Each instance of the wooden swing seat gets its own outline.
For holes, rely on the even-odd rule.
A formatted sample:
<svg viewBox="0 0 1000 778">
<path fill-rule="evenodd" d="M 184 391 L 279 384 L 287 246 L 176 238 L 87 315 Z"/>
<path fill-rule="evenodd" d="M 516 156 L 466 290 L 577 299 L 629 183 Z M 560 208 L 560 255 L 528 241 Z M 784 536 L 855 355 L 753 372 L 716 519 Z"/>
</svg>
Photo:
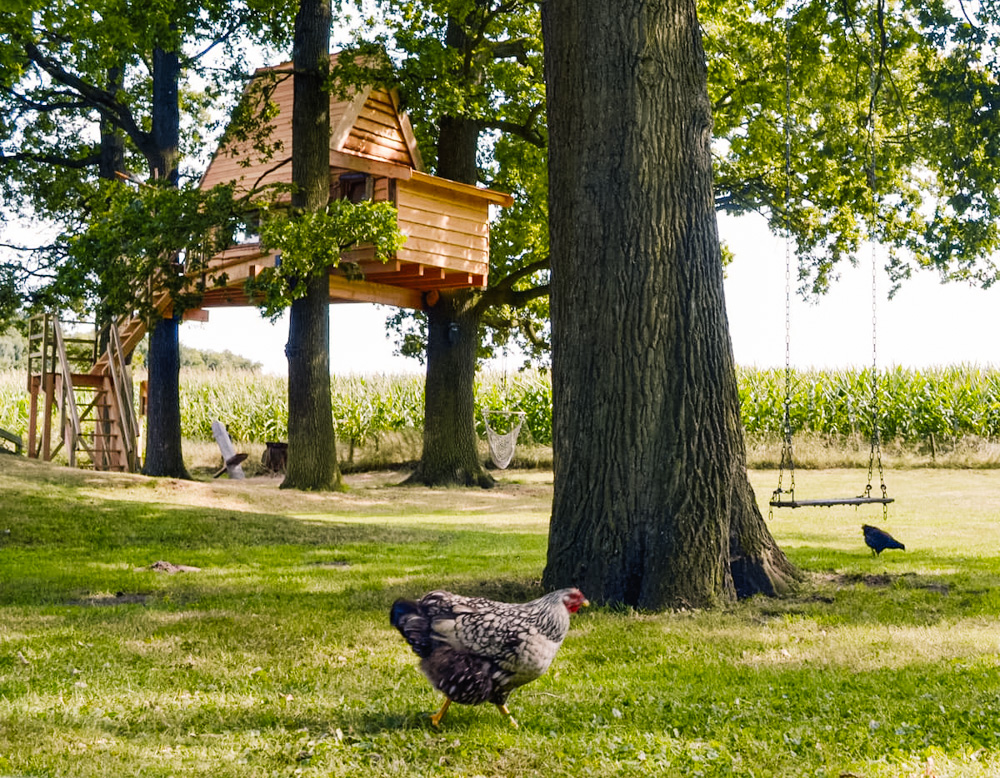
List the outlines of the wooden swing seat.
<svg viewBox="0 0 1000 778">
<path fill-rule="evenodd" d="M 775 499 L 770 500 L 769 505 L 773 507 L 782 508 L 819 507 L 829 507 L 843 505 L 886 504 L 894 502 L 894 498 L 884 497 L 859 496 L 855 497 L 801 500 L 793 498 L 789 500 Z"/>
</svg>

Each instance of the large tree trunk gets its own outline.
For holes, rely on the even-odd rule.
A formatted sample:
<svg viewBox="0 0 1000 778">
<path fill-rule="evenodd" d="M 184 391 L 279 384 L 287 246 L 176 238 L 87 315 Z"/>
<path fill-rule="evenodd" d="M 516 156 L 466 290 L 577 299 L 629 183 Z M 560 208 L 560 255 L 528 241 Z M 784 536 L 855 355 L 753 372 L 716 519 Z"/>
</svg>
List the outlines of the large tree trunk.
<svg viewBox="0 0 1000 778">
<path fill-rule="evenodd" d="M 332 414 L 329 351 L 329 281 L 327 273 L 320 277 L 310 280 L 308 294 L 292 303 L 289 324 L 289 339 L 286 348 L 289 369 L 288 402 L 289 411 L 288 422 L 289 445 L 286 476 L 280 487 L 313 490 L 336 489 L 342 481 L 336 453 Z"/>
<path fill-rule="evenodd" d="M 547 587 L 578 585 L 593 600 L 652 609 L 713 605 L 753 590 L 771 593 L 784 589 L 796 572 L 770 538 L 747 479 L 735 370 L 724 305 L 722 269 L 712 191 L 710 106 L 695 0 L 600 2 L 596 0 L 548 0 L 543 7 L 550 154 L 549 158 L 555 486 L 548 558 L 543 580 Z"/>
<path fill-rule="evenodd" d="M 308 293 L 293 303 L 290 313 L 287 352 L 289 371 L 288 465 L 282 488 L 321 490 L 339 487 L 341 478 L 335 448 L 330 385 L 329 345 L 329 279 L 326 273 L 308 280 Z M 331 10 L 330 0 L 302 0 L 296 17 L 293 54 L 294 74 L 294 95 L 292 127 L 292 146 L 293 210 L 312 212 L 325 209 L 329 201 L 330 179 L 329 139 L 330 135 L 329 94 L 324 87 L 329 65 Z"/>
<path fill-rule="evenodd" d="M 177 318 L 159 319 L 150 336 L 148 355 L 148 390 L 147 417 L 148 431 L 142 472 L 147 475 L 180 478 L 190 478 L 183 461 L 181 443 L 181 423 L 179 393 L 179 328 Z"/>
<path fill-rule="evenodd" d="M 148 475 L 170 477 L 189 478 L 182 455 L 179 395 L 179 318 L 163 318 L 154 323 L 149 345 L 149 362 L 146 451 L 142 471 Z M 155 152 L 149 160 L 152 177 L 168 181 L 173 186 L 177 186 L 180 114 L 178 96 L 180 68 L 178 54 L 157 48 L 153 54 L 153 84 L 152 133 Z"/>
<path fill-rule="evenodd" d="M 428 310 L 428 340 L 426 348 L 425 416 L 423 448 L 420 463 L 409 481 L 432 485 L 477 485 L 488 488 L 494 485 L 494 479 L 484 468 L 478 454 L 475 426 L 475 400 L 474 391 L 481 312 L 477 305 L 477 293 L 459 290 L 441 294 L 436 305 Z M 470 184 L 477 184 L 477 157 L 479 125 L 471 120 L 445 116 L 439 122 L 437 175 Z M 448 41 L 456 41 L 460 31 L 453 19 L 449 24 Z"/>
<path fill-rule="evenodd" d="M 408 482 L 432 485 L 456 484 L 466 486 L 478 485 L 487 488 L 493 486 L 494 480 L 483 468 L 477 452 L 475 425 L 475 382 L 476 354 L 479 342 L 480 313 L 467 292 L 442 293 L 437 304 L 428 311 L 427 369 L 426 374 L 424 439 L 421 460 Z"/>
<path fill-rule="evenodd" d="M 106 117 L 102 115 L 100 122 L 100 133 L 101 137 L 99 169 L 99 177 L 108 180 L 116 180 L 118 173 L 125 173 L 125 141 L 124 134 L 120 128 Z M 114 67 L 107 70 L 107 77 L 106 88 L 109 93 L 117 98 L 123 84 L 123 68 Z"/>
<path fill-rule="evenodd" d="M 102 116 L 100 122 L 100 155 L 98 169 L 100 178 L 110 181 L 119 180 L 119 175 L 125 174 L 125 133 L 106 117 Z M 98 345 L 101 353 L 107 348 L 109 337 L 107 328 L 116 318 L 105 306 L 104 301 L 109 292 L 104 279 L 98 278 L 100 299 L 96 311 L 96 321 L 101 334 L 101 339 Z M 109 94 L 117 97 L 122 87 L 124 68 L 113 67 L 107 69 L 106 88 Z M 131 353 L 126 358 L 131 360 Z"/>
</svg>

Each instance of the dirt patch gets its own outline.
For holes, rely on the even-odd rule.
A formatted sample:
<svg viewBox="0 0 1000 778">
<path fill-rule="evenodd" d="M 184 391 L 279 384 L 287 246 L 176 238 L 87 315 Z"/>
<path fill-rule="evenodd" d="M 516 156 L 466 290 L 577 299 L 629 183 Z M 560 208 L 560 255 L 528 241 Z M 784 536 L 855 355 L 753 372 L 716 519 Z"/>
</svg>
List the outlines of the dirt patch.
<svg viewBox="0 0 1000 778">
<path fill-rule="evenodd" d="M 201 568 L 185 565 L 176 565 L 167 561 L 159 560 L 148 567 L 147 569 L 158 572 L 173 574 L 181 572 L 200 572 Z"/>
<path fill-rule="evenodd" d="M 877 574 L 854 574 L 832 575 L 828 578 L 829 582 L 839 586 L 852 586 L 860 583 L 872 588 L 886 588 L 898 582 L 905 587 L 915 589 L 922 589 L 946 595 L 950 593 L 950 585 L 939 581 L 927 580 L 912 573 L 906 573 L 901 575 Z"/>
</svg>

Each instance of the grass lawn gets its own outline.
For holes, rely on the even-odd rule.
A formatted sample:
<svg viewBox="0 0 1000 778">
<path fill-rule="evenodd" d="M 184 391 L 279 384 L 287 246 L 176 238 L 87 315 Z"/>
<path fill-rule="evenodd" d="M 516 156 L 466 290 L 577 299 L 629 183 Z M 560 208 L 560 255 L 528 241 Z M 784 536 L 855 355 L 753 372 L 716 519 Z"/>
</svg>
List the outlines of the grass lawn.
<svg viewBox="0 0 1000 778">
<path fill-rule="evenodd" d="M 348 493 L 324 495 L 279 492 L 277 480 L 186 482 L 75 471 L 0 455 L 0 776 L 662 776 L 1000 776 L 1000 471 L 903 470 L 888 473 L 889 490 L 897 499 L 885 527 L 908 546 L 875 558 L 862 543 L 861 523 L 881 523 L 881 512 L 843 508 L 782 511 L 770 523 L 778 542 L 810 578 L 795 596 L 777 601 L 759 598 L 720 610 L 653 614 L 590 607 L 577 617 L 549 675 L 513 694 L 509 705 L 522 728 L 511 729 L 493 707 L 453 707 L 439 732 L 427 720 L 441 700 L 417 670 L 416 659 L 387 621 L 391 600 L 438 587 L 516 601 L 539 595 L 551 498 L 551 472 L 512 472 L 492 491 L 394 487 L 398 474 L 351 475 Z M 798 471 L 799 498 L 856 494 L 866 471 Z M 765 504 L 777 475 L 753 473 L 758 498 Z M 169 573 L 151 568 L 160 561 L 195 569 Z"/>
</svg>

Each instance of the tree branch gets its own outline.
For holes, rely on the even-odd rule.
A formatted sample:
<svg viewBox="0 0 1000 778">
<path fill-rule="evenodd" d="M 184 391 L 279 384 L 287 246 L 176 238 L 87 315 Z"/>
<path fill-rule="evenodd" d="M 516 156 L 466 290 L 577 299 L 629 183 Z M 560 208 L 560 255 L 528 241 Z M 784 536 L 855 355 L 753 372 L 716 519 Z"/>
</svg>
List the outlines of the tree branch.
<svg viewBox="0 0 1000 778">
<path fill-rule="evenodd" d="M 485 290 L 476 302 L 476 306 L 482 316 L 488 308 L 500 305 L 507 305 L 515 308 L 522 307 L 532 300 L 543 297 L 549 293 L 549 283 L 522 290 L 513 290 L 514 285 L 535 273 L 548 269 L 550 264 L 549 256 L 545 257 L 515 270 L 496 284 Z"/>
<path fill-rule="evenodd" d="M 13 90 L 15 89 L 0 89 L 0 93 L 7 94 L 24 107 L 36 113 L 44 113 L 66 109 L 71 110 L 86 108 L 89 104 L 85 102 L 76 100 L 64 102 L 52 102 L 46 103 L 40 102 L 30 99 L 25 95 Z M 60 91 L 52 93 L 57 96 L 64 96 Z"/>
<path fill-rule="evenodd" d="M 267 176 L 283 167 L 292 163 L 292 158 L 289 156 L 279 161 L 272 166 L 264 170 L 258 178 L 253 182 L 252 191 L 258 191 L 261 183 Z"/>
<path fill-rule="evenodd" d="M 518 268 L 509 274 L 492 288 L 498 289 L 512 289 L 515 284 L 521 280 L 530 276 L 537 272 L 550 269 L 550 257 L 546 256 L 542 258 Z"/>
<path fill-rule="evenodd" d="M 546 144 L 544 135 L 537 129 L 537 119 L 542 109 L 540 105 L 534 105 L 531 110 L 527 119 L 520 124 L 507 120 L 500 119 L 494 120 L 484 120 L 480 122 L 481 128 L 497 130 L 514 135 L 539 148 L 544 148 Z"/>
<path fill-rule="evenodd" d="M 211 42 L 203 49 L 181 60 L 181 67 L 185 69 L 212 51 L 216 47 L 223 44 L 234 36 L 237 31 L 236 28 L 231 28 L 222 35 Z"/>
<path fill-rule="evenodd" d="M 502 303 L 514 308 L 521 308 L 532 301 L 549 295 L 550 291 L 550 284 L 546 283 L 529 289 L 521 290 L 513 290 L 508 293 Z"/>
<path fill-rule="evenodd" d="M 141 130 L 129 109 L 123 104 L 115 99 L 113 92 L 98 88 L 66 70 L 57 62 L 43 53 L 34 43 L 29 41 L 25 43 L 25 50 L 30 60 L 35 63 L 58 82 L 72 89 L 84 99 L 86 103 L 125 132 L 142 151 L 149 151 L 152 147 L 152 134 Z"/>
<path fill-rule="evenodd" d="M 100 153 L 96 152 L 84 157 L 78 158 L 64 157 L 53 154 L 31 153 L 4 154 L 0 153 L 0 166 L 12 163 L 26 161 L 32 161 L 44 164 L 79 170 L 99 164 L 100 160 Z"/>
<path fill-rule="evenodd" d="M 490 46 L 493 59 L 505 59 L 512 58 L 517 60 L 521 64 L 526 66 L 529 64 L 527 54 L 527 48 L 528 38 L 521 38 L 503 41 L 499 41 Z"/>
</svg>

